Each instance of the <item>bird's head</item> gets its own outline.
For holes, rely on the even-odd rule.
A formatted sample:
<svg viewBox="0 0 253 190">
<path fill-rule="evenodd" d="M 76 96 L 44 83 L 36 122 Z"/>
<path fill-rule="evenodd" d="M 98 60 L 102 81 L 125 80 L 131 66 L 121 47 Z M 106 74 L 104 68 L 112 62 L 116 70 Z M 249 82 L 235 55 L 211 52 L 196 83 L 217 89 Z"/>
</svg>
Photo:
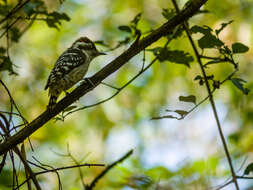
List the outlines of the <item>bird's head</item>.
<svg viewBox="0 0 253 190">
<path fill-rule="evenodd" d="M 75 41 L 72 45 L 71 48 L 74 48 L 79 49 L 84 52 L 88 54 L 93 58 L 94 58 L 100 55 L 105 55 L 105 53 L 101 52 L 98 51 L 95 46 L 94 42 L 93 42 L 89 39 L 86 37 L 81 37 Z"/>
</svg>

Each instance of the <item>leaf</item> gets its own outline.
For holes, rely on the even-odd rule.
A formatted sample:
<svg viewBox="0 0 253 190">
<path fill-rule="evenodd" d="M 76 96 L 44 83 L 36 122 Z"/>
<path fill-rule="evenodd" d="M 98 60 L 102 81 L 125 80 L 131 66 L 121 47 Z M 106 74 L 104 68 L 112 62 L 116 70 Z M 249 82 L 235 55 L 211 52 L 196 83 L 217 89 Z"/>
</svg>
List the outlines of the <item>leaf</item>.
<svg viewBox="0 0 253 190">
<path fill-rule="evenodd" d="M 48 14 L 47 13 L 47 17 L 46 22 L 49 27 L 53 27 L 54 28 L 59 29 L 57 25 L 57 24 L 61 25 L 61 20 L 70 21 L 70 17 L 65 13 L 60 13 L 55 11 L 53 12 L 52 12 Z"/>
<path fill-rule="evenodd" d="M 60 20 L 70 21 L 70 17 L 65 13 L 60 13 L 55 11 L 48 14 L 48 16 L 50 16 L 54 18 L 54 19 L 59 21 Z"/>
<path fill-rule="evenodd" d="M 163 9 L 162 12 L 163 17 L 167 19 L 168 20 L 169 20 L 174 16 L 176 15 L 176 11 L 173 9 Z"/>
<path fill-rule="evenodd" d="M 124 31 L 130 33 L 131 33 L 131 28 L 128 26 L 126 25 L 122 25 L 118 27 L 119 30 Z"/>
<path fill-rule="evenodd" d="M 137 14 L 131 22 L 134 26 L 137 26 L 138 23 L 141 18 L 142 13 L 138 13 L 140 14 Z"/>
<path fill-rule="evenodd" d="M 253 171 L 253 163 L 250 163 L 246 168 L 244 172 L 244 175 L 249 175 L 251 171 L 252 173 Z"/>
<path fill-rule="evenodd" d="M 46 19 L 46 24 L 47 22 L 48 27 L 50 27 L 54 28 L 59 29 L 57 25 L 56 24 L 55 20 L 51 19 Z"/>
<path fill-rule="evenodd" d="M 208 48 L 220 47 L 225 44 L 214 35 L 212 33 L 212 29 L 209 27 L 205 25 L 203 27 L 195 25 L 195 26 L 192 27 L 191 30 L 192 33 L 200 33 L 204 34 L 204 36 L 198 40 L 198 44 L 201 49 Z"/>
<path fill-rule="evenodd" d="M 233 22 L 233 20 L 230 21 L 226 23 L 222 23 L 220 28 L 216 30 L 215 31 L 216 35 L 220 35 L 219 34 L 225 27 Z"/>
<path fill-rule="evenodd" d="M 44 2 L 39 0 L 36 1 L 27 3 L 26 5 L 25 3 L 24 9 L 23 7 L 25 13 L 30 17 L 31 15 L 37 12 L 36 8 L 37 8 L 44 5 Z"/>
<path fill-rule="evenodd" d="M 170 115 L 165 115 L 167 116 L 153 117 L 152 116 L 151 120 L 156 120 L 168 118 L 166 119 L 179 119 L 177 117 Z"/>
<path fill-rule="evenodd" d="M 0 47 L 0 54 L 4 54 L 6 51 L 7 50 L 3 47 Z"/>
<path fill-rule="evenodd" d="M 15 28 L 11 28 L 10 31 L 11 36 L 11 40 L 15 42 L 19 42 L 18 41 L 21 36 L 21 34 L 18 28 L 14 27 Z"/>
<path fill-rule="evenodd" d="M 196 104 L 196 96 L 192 95 L 188 95 L 190 96 L 179 96 L 179 101 L 188 102 L 190 102 Z"/>
<path fill-rule="evenodd" d="M 193 79 L 196 80 L 202 80 L 202 76 L 198 75 Z"/>
<path fill-rule="evenodd" d="M 24 12 L 30 17 L 34 12 L 35 14 L 35 10 L 34 10 L 37 6 L 37 4 L 33 2 L 31 2 L 27 3 L 24 7 Z"/>
<path fill-rule="evenodd" d="M 5 56 L 1 59 L 3 59 L 2 63 L 0 63 L 0 71 L 9 71 L 9 75 L 17 75 L 16 71 L 15 73 L 13 69 L 13 64 L 9 58 Z"/>
<path fill-rule="evenodd" d="M 224 48 L 224 52 L 229 55 L 231 54 L 231 50 L 228 48 L 229 47 L 225 45 Z"/>
<path fill-rule="evenodd" d="M 148 51 L 153 51 L 154 55 L 156 55 L 161 62 L 164 61 L 169 61 L 174 63 L 183 64 L 187 66 L 188 67 L 190 67 L 190 64 L 188 64 L 194 60 L 192 56 L 188 53 L 183 51 L 177 50 L 169 50 L 164 48 L 158 47 L 155 48 Z"/>
<path fill-rule="evenodd" d="M 246 81 L 240 78 L 232 78 L 231 80 L 234 85 L 246 95 L 249 95 L 247 94 L 251 91 L 249 89 L 245 88 L 244 89 L 244 84 L 242 83 L 246 83 Z"/>
<path fill-rule="evenodd" d="M 11 6 L 7 5 L 0 5 L 0 15 L 7 15 L 9 13 Z"/>
<path fill-rule="evenodd" d="M 233 43 L 232 46 L 232 51 L 234 54 L 239 53 L 244 53 L 248 51 L 250 49 L 248 47 L 241 43 L 237 42 L 235 43 Z"/>
<path fill-rule="evenodd" d="M 188 112 L 184 110 L 174 110 L 174 112 L 175 112 L 181 116 L 182 117 L 184 117 L 187 113 L 188 115 Z"/>
<path fill-rule="evenodd" d="M 201 49 L 208 48 L 220 47 L 225 44 L 215 36 L 211 34 L 207 34 L 205 35 L 201 38 L 198 40 L 198 44 Z"/>
<path fill-rule="evenodd" d="M 202 27 L 196 25 L 192 27 L 191 30 L 192 33 L 199 33 L 197 32 L 204 34 L 204 35 L 211 34 L 212 30 L 210 27 L 206 26 Z"/>
<path fill-rule="evenodd" d="M 152 49 L 148 49 L 145 51 L 152 51 L 155 56 L 159 55 L 160 53 L 164 48 L 162 47 L 156 47 Z"/>
</svg>

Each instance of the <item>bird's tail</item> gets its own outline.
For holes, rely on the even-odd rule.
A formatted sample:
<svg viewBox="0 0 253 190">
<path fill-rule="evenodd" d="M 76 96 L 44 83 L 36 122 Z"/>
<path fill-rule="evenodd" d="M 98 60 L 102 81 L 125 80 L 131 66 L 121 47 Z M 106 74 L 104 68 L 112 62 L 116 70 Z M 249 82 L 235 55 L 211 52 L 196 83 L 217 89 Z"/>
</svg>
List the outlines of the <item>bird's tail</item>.
<svg viewBox="0 0 253 190">
<path fill-rule="evenodd" d="M 50 98 L 48 106 L 48 107 L 51 111 L 56 104 L 58 98 L 60 94 L 59 92 L 55 93 L 51 94 L 53 93 L 48 93 L 50 94 Z"/>
<path fill-rule="evenodd" d="M 53 95 L 50 96 L 49 105 L 47 106 L 51 107 L 56 104 L 57 100 L 58 97 Z"/>
</svg>

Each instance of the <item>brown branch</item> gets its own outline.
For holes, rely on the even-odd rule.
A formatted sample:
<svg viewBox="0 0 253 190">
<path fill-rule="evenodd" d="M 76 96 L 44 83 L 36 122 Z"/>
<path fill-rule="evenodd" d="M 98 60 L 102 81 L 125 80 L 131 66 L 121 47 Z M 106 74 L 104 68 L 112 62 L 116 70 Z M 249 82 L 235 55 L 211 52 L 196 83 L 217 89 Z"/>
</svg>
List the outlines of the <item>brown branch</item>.
<svg viewBox="0 0 253 190">
<path fill-rule="evenodd" d="M 63 116 L 63 120 L 69 115 L 78 111 L 79 111 L 99 105 L 111 100 L 113 98 L 117 95 L 124 89 L 129 85 L 143 73 L 149 69 L 158 59 L 156 56 L 145 68 L 145 50 L 144 48 L 144 53 L 142 65 L 141 69 L 138 73 L 122 86 L 120 87 L 115 87 L 111 85 L 107 84 L 103 82 L 100 83 L 102 84 L 116 90 L 116 92 L 112 95 L 111 96 L 93 104 L 92 104 L 75 109 L 71 111 L 70 111 L 64 115 Z M 168 39 L 164 46 L 164 48 L 168 48 L 167 47 L 170 42 L 170 41 L 174 39 L 174 35 L 171 35 Z M 176 34 L 176 32 L 173 33 Z"/>
<path fill-rule="evenodd" d="M 27 0 L 21 4 L 21 2 L 20 2 L 7 14 L 4 18 L 0 20 L 0 24 L 2 24 L 4 22 L 17 12 L 31 0 Z"/>
<path fill-rule="evenodd" d="M 35 173 L 34 172 L 34 176 L 35 176 L 51 172 L 55 172 L 61 170 L 70 169 L 78 167 L 85 167 L 83 166 L 91 167 L 100 166 L 102 167 L 106 165 L 102 164 L 81 164 L 79 165 L 67 166 L 63 167 L 55 168 L 39 172 Z M 29 178 L 25 180 L 20 184 L 17 186 L 16 186 L 14 190 L 16 190 L 20 188 L 20 187 L 26 183 L 27 183 L 28 180 L 30 180 L 31 176 Z"/>
<path fill-rule="evenodd" d="M 90 78 L 90 79 L 95 86 L 98 86 L 102 81 L 128 62 L 129 60 L 147 47 L 165 35 L 173 31 L 177 26 L 191 17 L 198 12 L 201 6 L 205 4 L 208 0 L 194 0 L 189 3 L 179 14 L 175 16 L 167 22 L 147 36 L 135 43 L 119 56 Z M 78 87 L 72 92 L 67 96 L 57 103 L 55 107 L 51 111 L 47 110 L 35 119 L 27 126 L 14 135 L 8 138 L 7 140 L 0 144 L 0 156 L 4 153 L 14 147 L 18 144 L 22 142 L 51 119 L 58 114 L 63 110 L 86 94 L 94 88 L 92 85 L 83 84 Z"/>
<path fill-rule="evenodd" d="M 236 176 L 237 179 L 253 179 L 253 177 L 249 177 L 241 176 Z"/>
<path fill-rule="evenodd" d="M 232 181 L 234 180 L 231 180 L 225 183 L 226 184 L 221 185 L 217 188 L 214 190 L 220 190 L 225 187 L 234 182 Z"/>
<path fill-rule="evenodd" d="M 25 157 L 24 156 L 16 146 L 14 149 L 14 152 L 18 155 L 24 166 L 25 170 L 25 171 L 29 173 L 29 178 L 27 179 L 30 179 L 31 178 L 37 190 L 41 190 L 41 188 L 36 178 L 35 174 L 32 170 L 28 163 L 27 162 Z"/>
</svg>

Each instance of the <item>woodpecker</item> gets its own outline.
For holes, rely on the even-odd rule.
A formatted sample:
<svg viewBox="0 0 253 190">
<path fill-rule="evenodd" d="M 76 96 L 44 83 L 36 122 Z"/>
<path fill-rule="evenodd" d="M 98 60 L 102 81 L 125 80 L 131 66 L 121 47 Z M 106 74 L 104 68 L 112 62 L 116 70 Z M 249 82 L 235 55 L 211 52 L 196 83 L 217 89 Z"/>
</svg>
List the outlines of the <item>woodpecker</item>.
<svg viewBox="0 0 253 190">
<path fill-rule="evenodd" d="M 50 98 L 49 103 L 49 108 L 56 104 L 57 99 L 62 92 L 66 92 L 70 88 L 83 79 L 88 69 L 90 62 L 96 57 L 100 55 L 105 55 L 105 53 L 98 51 L 92 41 L 86 37 L 81 37 L 74 42 L 65 52 L 63 52 L 56 62 L 48 78 L 45 88 L 46 91 L 49 87 L 49 94 Z"/>
</svg>

